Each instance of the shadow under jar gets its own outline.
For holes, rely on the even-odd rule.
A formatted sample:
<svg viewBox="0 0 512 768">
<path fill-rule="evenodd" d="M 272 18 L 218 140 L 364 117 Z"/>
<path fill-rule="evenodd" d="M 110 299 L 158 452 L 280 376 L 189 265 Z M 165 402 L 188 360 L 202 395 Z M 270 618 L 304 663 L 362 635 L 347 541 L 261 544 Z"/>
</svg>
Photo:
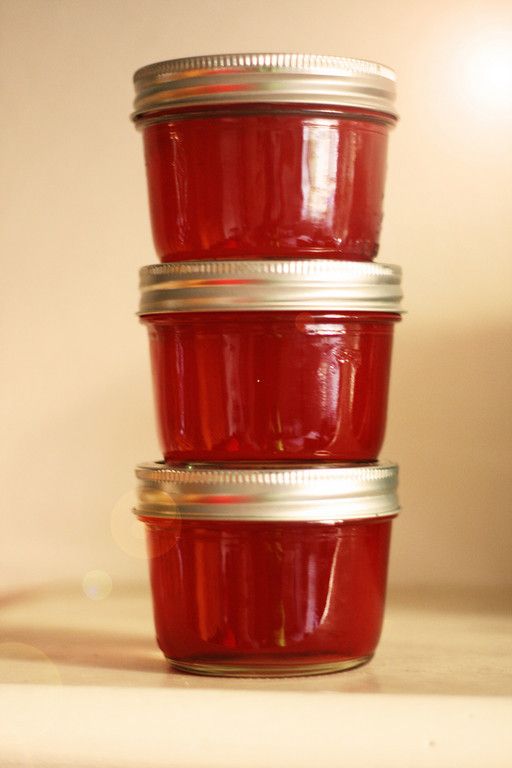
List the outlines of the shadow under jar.
<svg viewBox="0 0 512 768">
<path fill-rule="evenodd" d="M 300 262 L 193 262 L 149 266 L 141 270 L 141 321 L 148 327 L 158 428 L 165 461 L 194 461 L 370 461 L 377 458 L 384 439 L 394 324 L 400 319 L 400 268 L 369 263 L 315 260 Z"/>
<path fill-rule="evenodd" d="M 377 253 L 381 225 L 389 129 L 395 124 L 395 74 L 385 66 L 365 61 L 327 56 L 270 54 L 233 54 L 173 60 L 143 67 L 134 74 L 136 95 L 133 119 L 143 135 L 152 228 L 156 250 L 161 261 L 197 259 L 200 253 L 207 259 L 248 259 L 264 253 L 266 259 L 317 257 L 353 260 L 372 260 Z"/>
<path fill-rule="evenodd" d="M 288 467 L 191 465 L 185 467 L 150 464 L 138 466 L 139 500 L 135 511 L 146 527 L 150 574 L 157 639 L 162 652 L 175 667 L 184 671 L 210 675 L 237 676 L 274 676 L 305 675 L 340 671 L 368 661 L 376 649 L 382 627 L 392 518 L 398 513 L 396 466 L 384 463 L 367 466 Z"/>
</svg>

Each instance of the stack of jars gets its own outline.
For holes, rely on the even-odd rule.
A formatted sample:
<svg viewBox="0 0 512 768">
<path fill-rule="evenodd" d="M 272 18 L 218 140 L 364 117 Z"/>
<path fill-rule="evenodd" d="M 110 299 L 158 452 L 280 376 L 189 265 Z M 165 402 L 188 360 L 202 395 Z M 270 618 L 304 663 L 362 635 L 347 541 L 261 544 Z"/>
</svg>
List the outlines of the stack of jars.
<svg viewBox="0 0 512 768">
<path fill-rule="evenodd" d="M 140 317 L 149 333 L 157 416 L 164 461 L 139 465 L 137 515 L 146 525 L 157 640 L 164 654 L 177 669 L 204 674 L 267 676 L 312 674 L 340 670 L 366 662 L 374 653 L 382 626 L 391 522 L 398 512 L 396 465 L 377 461 L 385 430 L 393 330 L 400 317 L 401 275 L 399 267 L 375 263 L 381 223 L 388 133 L 394 122 L 395 77 L 387 67 L 365 61 L 312 55 L 244 54 L 173 60 L 144 67 L 135 74 L 135 122 L 143 135 L 154 241 L 160 262 L 141 269 Z"/>
</svg>

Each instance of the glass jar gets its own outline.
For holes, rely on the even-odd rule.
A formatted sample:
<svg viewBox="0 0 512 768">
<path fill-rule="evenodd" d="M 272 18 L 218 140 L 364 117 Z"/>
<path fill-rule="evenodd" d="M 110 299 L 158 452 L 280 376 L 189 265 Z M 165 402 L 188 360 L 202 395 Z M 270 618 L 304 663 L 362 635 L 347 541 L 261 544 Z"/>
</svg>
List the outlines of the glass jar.
<svg viewBox="0 0 512 768">
<path fill-rule="evenodd" d="M 134 76 L 136 95 L 133 119 L 143 134 L 151 218 L 155 247 L 161 261 L 197 259 L 201 253 L 208 259 L 248 259 L 264 254 L 269 259 L 316 257 L 355 260 L 371 260 L 377 255 L 381 223 L 389 129 L 395 124 L 395 74 L 385 66 L 365 61 L 326 56 L 270 54 L 233 54 L 166 61 L 139 69 Z"/>
<path fill-rule="evenodd" d="M 372 461 L 378 456 L 384 438 L 394 324 L 400 319 L 400 268 L 369 263 L 315 260 L 302 262 L 188 262 L 145 267 L 141 272 L 141 321 L 148 326 L 159 436 L 166 461 L 269 461 L 276 460 L 321 461 Z"/>
<path fill-rule="evenodd" d="M 289 467 L 190 465 L 185 467 L 148 464 L 137 467 L 139 501 L 135 511 L 146 527 L 155 624 L 158 643 L 166 658 L 179 670 L 209 675 L 242 676 L 272 676 L 305 675 L 339 671 L 368 661 L 376 649 L 383 620 L 391 524 L 399 509 L 396 495 L 397 467 L 387 463 L 362 466 Z"/>
</svg>

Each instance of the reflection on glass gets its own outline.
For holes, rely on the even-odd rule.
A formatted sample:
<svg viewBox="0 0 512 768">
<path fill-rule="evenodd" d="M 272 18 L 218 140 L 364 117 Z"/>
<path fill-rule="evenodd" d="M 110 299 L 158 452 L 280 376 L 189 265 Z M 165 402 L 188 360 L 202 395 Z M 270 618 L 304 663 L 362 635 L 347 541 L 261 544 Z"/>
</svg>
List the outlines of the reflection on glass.
<svg viewBox="0 0 512 768">
<path fill-rule="evenodd" d="M 302 217 L 313 222 L 323 222 L 329 226 L 333 223 L 337 176 L 339 134 L 328 125 L 311 124 L 304 126 L 303 133 L 302 168 Z"/>
</svg>

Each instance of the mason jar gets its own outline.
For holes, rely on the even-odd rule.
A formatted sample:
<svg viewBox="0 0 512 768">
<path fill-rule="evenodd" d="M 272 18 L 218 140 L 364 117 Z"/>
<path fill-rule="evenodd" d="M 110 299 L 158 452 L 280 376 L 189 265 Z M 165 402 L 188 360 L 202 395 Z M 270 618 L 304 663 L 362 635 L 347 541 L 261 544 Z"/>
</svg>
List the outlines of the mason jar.
<svg viewBox="0 0 512 768">
<path fill-rule="evenodd" d="M 236 465 L 195 464 L 169 467 L 156 463 L 137 466 L 138 500 L 135 513 L 146 526 L 150 576 L 157 641 L 164 655 L 178 670 L 208 675 L 239 676 L 274 676 L 307 675 L 339 671 L 367 662 L 376 651 L 383 620 L 391 526 L 398 511 L 396 466 L 386 462 L 369 465 Z"/>
<path fill-rule="evenodd" d="M 382 219 L 388 136 L 397 119 L 395 108 L 395 75 L 388 67 L 364 60 L 301 54 L 229 54 L 169 60 L 141 68 L 134 75 L 136 96 L 132 118 L 143 135 L 151 220 L 156 251 L 161 261 L 208 259 L 248 259 L 265 254 L 266 259 L 321 258 L 371 261 L 377 253 Z"/>
<path fill-rule="evenodd" d="M 200 461 L 371 461 L 378 457 L 385 433 L 394 326 L 401 318 L 401 274 L 400 267 L 366 262 L 300 261 L 188 262 L 152 265 L 141 270 L 140 319 L 148 328 L 158 430 L 164 457 L 169 462 Z"/>
</svg>

